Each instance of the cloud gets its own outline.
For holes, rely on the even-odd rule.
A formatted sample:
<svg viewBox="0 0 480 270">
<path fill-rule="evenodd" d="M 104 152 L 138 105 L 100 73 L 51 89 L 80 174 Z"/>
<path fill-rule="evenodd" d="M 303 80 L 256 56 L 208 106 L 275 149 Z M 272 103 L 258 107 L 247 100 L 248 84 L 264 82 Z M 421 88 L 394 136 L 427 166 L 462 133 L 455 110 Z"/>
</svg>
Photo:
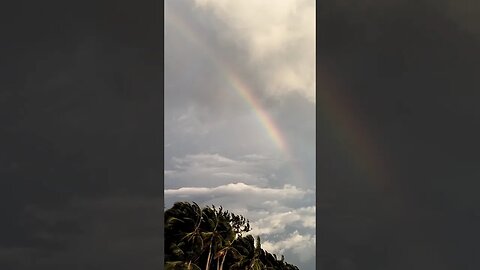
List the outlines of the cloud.
<svg viewBox="0 0 480 270">
<path fill-rule="evenodd" d="M 272 215 L 273 217 L 280 212 L 299 211 L 298 214 L 307 216 L 307 213 L 300 210 L 293 210 L 293 209 L 314 203 L 314 191 L 303 189 L 290 185 L 285 185 L 281 188 L 261 187 L 254 185 L 237 182 L 213 187 L 182 187 L 174 189 L 167 189 L 164 191 L 165 199 L 165 206 L 170 207 L 176 201 L 195 201 L 200 204 L 209 205 L 214 204 L 223 206 L 238 214 L 248 214 L 252 221 L 259 220 L 259 225 L 262 226 L 272 225 L 270 229 L 265 228 L 266 232 L 277 232 L 282 231 L 273 227 L 275 222 L 268 219 L 262 219 L 267 215 Z M 312 225 L 306 221 L 309 226 Z"/>
<path fill-rule="evenodd" d="M 225 28 L 220 34 L 225 42 L 235 45 L 241 53 L 245 46 L 248 57 L 246 64 L 258 71 L 265 85 L 265 89 L 269 94 L 278 96 L 289 92 L 296 91 L 301 93 L 311 101 L 314 101 L 315 93 L 315 1 L 309 0 L 289 0 L 277 2 L 250 0 L 236 1 L 196 0 L 195 2 L 199 8 L 210 11 L 221 23 Z"/>
<path fill-rule="evenodd" d="M 314 140 L 315 104 L 305 97 L 313 96 L 314 89 L 303 86 L 314 83 L 314 10 L 315 2 L 290 1 L 270 7 L 263 1 L 250 1 L 235 3 L 240 1 L 220 2 L 186 0 L 165 2 L 166 14 L 176 19 L 166 21 L 165 64 L 165 143 L 169 145 L 165 150 L 166 163 L 173 162 L 170 157 L 205 152 L 233 156 L 255 153 L 264 154 L 279 154 L 280 150 L 274 143 L 252 107 L 238 94 L 225 74 L 224 69 L 232 69 L 237 77 L 250 88 L 252 95 L 265 112 L 269 115 L 286 140 L 292 153 L 306 172 L 308 182 L 313 179 L 312 158 L 314 151 L 313 144 Z M 277 38 L 270 37 L 264 42 L 249 42 L 263 38 L 268 31 L 281 32 Z M 306 27 L 297 25 L 304 19 L 311 18 L 313 23 Z M 283 183 L 291 182 L 292 174 L 282 173 L 276 175 L 280 178 L 289 178 Z M 258 17 L 257 9 L 261 11 L 267 8 L 272 9 Z M 227 68 L 218 65 L 215 60 L 220 58 Z M 308 37 L 311 43 L 300 41 L 301 37 Z M 270 17 L 262 22 L 254 22 L 265 16 Z M 242 31 L 242 24 L 248 24 L 248 30 Z M 193 36 L 200 42 L 187 42 Z M 274 28 L 285 28 L 286 33 Z M 272 40 L 280 39 L 277 45 Z"/>
<path fill-rule="evenodd" d="M 253 229 L 252 233 L 260 235 L 276 233 L 280 232 L 284 232 L 286 227 L 294 225 L 301 227 L 313 229 L 315 228 L 315 208 L 316 207 L 312 206 L 305 207 L 296 209 L 289 209 L 273 213 L 264 218 L 262 218 L 253 223 Z M 275 203 L 278 208 L 278 200 L 276 200 Z"/>
<path fill-rule="evenodd" d="M 175 122 L 176 122 L 176 128 L 180 132 L 186 134 L 193 134 L 197 136 L 200 135 L 200 136 L 208 134 L 209 129 L 206 122 L 199 119 L 199 115 L 193 106 L 191 106 L 186 109 L 188 110 L 182 112 L 178 117 Z"/>
<path fill-rule="evenodd" d="M 203 153 L 198 154 L 188 154 L 181 158 L 173 157 L 171 161 L 171 165 L 165 171 L 165 188 L 181 187 L 186 185 L 200 187 L 211 187 L 228 183 L 237 182 L 241 182 L 249 184 L 254 184 L 262 186 L 275 178 L 274 172 L 280 167 L 282 161 L 257 154 L 251 154 L 234 159 L 223 156 L 219 154 Z"/>
<path fill-rule="evenodd" d="M 290 185 L 286 185 L 282 188 L 261 188 L 253 185 L 249 185 L 239 182 L 241 183 L 231 183 L 229 184 L 211 188 L 203 187 L 182 187 L 178 189 L 166 189 L 164 193 L 167 196 L 179 196 L 183 197 L 203 195 L 214 196 L 238 196 L 245 197 L 246 195 L 253 196 L 262 196 L 263 199 L 278 199 L 295 198 L 300 196 L 302 197 L 311 191 L 302 190 Z"/>
<path fill-rule="evenodd" d="M 276 242 L 266 241 L 262 242 L 262 247 L 272 253 L 284 254 L 288 251 L 294 254 L 298 257 L 300 261 L 305 262 L 314 258 L 315 254 L 315 243 L 316 239 L 314 234 L 300 234 L 297 230 L 287 236 L 281 240 Z"/>
</svg>

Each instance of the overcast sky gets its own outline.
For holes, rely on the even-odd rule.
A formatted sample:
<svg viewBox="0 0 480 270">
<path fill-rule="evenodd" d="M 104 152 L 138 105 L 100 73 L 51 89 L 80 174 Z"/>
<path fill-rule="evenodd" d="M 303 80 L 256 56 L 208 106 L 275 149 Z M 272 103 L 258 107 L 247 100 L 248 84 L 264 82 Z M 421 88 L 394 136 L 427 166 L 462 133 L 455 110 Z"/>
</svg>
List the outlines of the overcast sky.
<svg viewBox="0 0 480 270">
<path fill-rule="evenodd" d="M 278 1 L 274 5 L 269 1 L 229 1 L 182 0 L 178 1 L 165 1 L 165 149 L 165 206 L 170 207 L 174 201 L 183 200 L 193 201 L 205 205 L 221 205 L 234 213 L 241 214 L 250 219 L 254 235 L 260 235 L 265 249 L 273 253 L 285 254 L 287 261 L 305 269 L 314 269 L 315 241 L 315 1 L 309 0 Z"/>
</svg>

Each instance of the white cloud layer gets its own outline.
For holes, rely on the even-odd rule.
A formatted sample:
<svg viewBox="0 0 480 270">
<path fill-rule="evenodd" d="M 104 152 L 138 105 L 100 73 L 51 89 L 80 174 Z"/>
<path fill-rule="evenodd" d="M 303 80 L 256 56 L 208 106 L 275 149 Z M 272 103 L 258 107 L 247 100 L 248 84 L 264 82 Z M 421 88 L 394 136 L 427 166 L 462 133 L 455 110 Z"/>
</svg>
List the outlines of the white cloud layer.
<svg viewBox="0 0 480 270">
<path fill-rule="evenodd" d="M 178 189 L 166 189 L 164 193 L 166 197 L 173 196 L 180 198 L 203 197 L 225 197 L 241 199 L 256 197 L 261 199 L 268 204 L 274 200 L 277 207 L 279 207 L 278 200 L 290 200 L 298 198 L 303 198 L 308 194 L 313 192 L 308 190 L 303 190 L 291 185 L 286 185 L 282 188 L 269 188 L 267 187 L 263 188 L 239 182 L 240 183 L 232 183 L 216 187 L 182 187 Z"/>
</svg>

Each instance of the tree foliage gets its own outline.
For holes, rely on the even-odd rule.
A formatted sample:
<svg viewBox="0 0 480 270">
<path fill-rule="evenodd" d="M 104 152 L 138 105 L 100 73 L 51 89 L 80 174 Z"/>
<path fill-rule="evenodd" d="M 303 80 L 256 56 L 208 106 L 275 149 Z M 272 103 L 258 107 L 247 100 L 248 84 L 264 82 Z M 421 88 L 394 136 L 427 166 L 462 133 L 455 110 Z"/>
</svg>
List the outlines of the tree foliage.
<svg viewBox="0 0 480 270">
<path fill-rule="evenodd" d="M 195 203 L 183 202 L 176 202 L 173 207 L 165 211 L 165 270 L 172 270 L 186 269 L 197 270 L 203 269 L 208 270 L 261 270 L 274 269 L 299 270 L 296 266 L 287 263 L 282 260 L 277 260 L 277 256 L 269 253 L 261 248 L 260 238 L 257 237 L 256 245 L 252 235 L 243 236 L 251 230 L 249 221 L 242 216 L 225 211 L 222 207 L 217 208 L 213 205 L 202 208 Z"/>
</svg>

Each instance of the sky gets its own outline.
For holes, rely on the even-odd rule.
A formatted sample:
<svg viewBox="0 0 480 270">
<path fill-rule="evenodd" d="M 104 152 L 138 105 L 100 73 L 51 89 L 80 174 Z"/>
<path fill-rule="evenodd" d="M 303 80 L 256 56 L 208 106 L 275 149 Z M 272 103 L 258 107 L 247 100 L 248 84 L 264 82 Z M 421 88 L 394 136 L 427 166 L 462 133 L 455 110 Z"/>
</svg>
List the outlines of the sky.
<svg viewBox="0 0 480 270">
<path fill-rule="evenodd" d="M 262 247 L 272 253 L 285 255 L 285 260 L 306 270 L 315 268 L 315 76 L 315 1 L 310 0 L 280 1 L 274 5 L 267 1 L 229 1 L 181 0 L 177 1 L 165 1 L 165 32 L 164 47 L 165 59 L 164 120 L 165 138 L 164 171 L 165 207 L 169 209 L 175 201 L 194 201 L 201 205 L 220 205 L 234 213 L 243 215 L 250 220 L 253 229 L 250 233 L 261 237 Z"/>
</svg>

